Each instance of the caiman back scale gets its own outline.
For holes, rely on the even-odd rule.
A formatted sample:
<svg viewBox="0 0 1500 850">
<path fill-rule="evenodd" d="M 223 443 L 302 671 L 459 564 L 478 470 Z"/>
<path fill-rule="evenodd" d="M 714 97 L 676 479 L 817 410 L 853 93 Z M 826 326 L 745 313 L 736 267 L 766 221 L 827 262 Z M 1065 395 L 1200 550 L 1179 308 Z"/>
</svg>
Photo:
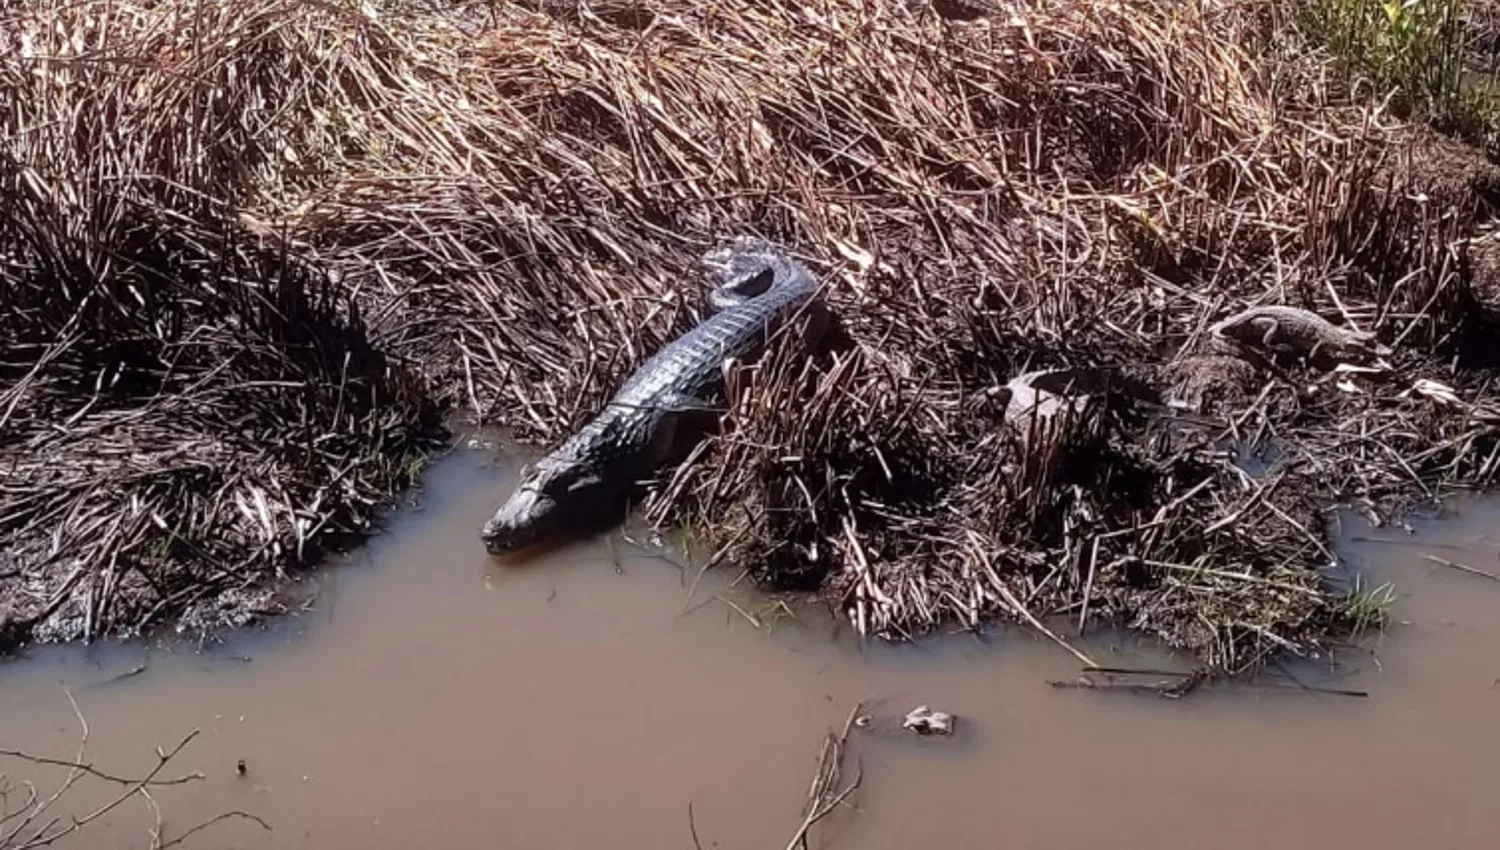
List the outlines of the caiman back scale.
<svg viewBox="0 0 1500 850">
<path fill-rule="evenodd" d="M 682 427 L 717 415 L 716 401 L 722 400 L 727 362 L 753 362 L 781 328 L 804 314 L 808 320 L 804 342 L 814 344 L 824 329 L 825 316 L 813 274 L 780 247 L 759 239 L 741 237 L 701 258 L 721 283 L 708 296 L 713 314 L 640 365 L 596 416 L 545 457 L 522 469 L 518 487 L 483 527 L 480 536 L 490 554 L 510 553 L 557 536 L 564 530 L 592 520 L 627 497 L 631 488 L 681 451 Z"/>
</svg>

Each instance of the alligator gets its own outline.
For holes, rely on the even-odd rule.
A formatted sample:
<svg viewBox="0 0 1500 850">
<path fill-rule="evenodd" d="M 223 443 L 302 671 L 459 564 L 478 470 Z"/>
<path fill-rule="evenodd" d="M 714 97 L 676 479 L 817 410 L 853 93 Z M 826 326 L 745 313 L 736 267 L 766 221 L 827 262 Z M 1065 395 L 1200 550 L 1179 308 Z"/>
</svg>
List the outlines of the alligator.
<svg viewBox="0 0 1500 850">
<path fill-rule="evenodd" d="M 681 458 L 700 430 L 716 421 L 730 365 L 754 362 L 780 330 L 798 321 L 806 349 L 817 345 L 827 327 L 827 315 L 813 274 L 779 245 L 758 238 L 740 236 L 700 258 L 720 284 L 708 294 L 711 315 L 641 364 L 595 417 L 541 459 L 522 468 L 517 488 L 482 527 L 481 538 L 489 554 L 511 554 L 562 536 L 564 532 L 595 521 L 597 511 L 608 510 L 626 500 L 635 485 L 665 463 Z"/>
</svg>

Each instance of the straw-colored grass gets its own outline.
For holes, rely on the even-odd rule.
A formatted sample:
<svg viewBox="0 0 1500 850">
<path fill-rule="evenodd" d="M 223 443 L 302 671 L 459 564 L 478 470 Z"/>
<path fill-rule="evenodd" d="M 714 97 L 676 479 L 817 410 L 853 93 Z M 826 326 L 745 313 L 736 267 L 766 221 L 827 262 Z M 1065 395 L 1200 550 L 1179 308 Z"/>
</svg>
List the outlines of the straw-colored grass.
<svg viewBox="0 0 1500 850">
<path fill-rule="evenodd" d="M 736 392 L 721 434 L 654 484 L 645 510 L 662 527 L 682 527 L 772 585 L 819 589 L 865 631 L 895 636 L 994 619 L 1123 623 L 1193 651 L 1214 671 L 1246 670 L 1271 653 L 1312 649 L 1350 619 L 1323 579 L 1322 507 L 1339 496 L 1380 512 L 1449 484 L 1488 484 L 1495 444 L 1478 377 L 1444 370 L 1455 351 L 1472 361 L 1481 332 L 1466 241 L 1489 212 L 1497 171 L 1473 151 L 1346 101 L 1332 69 L 1268 2 L 1032 2 L 962 25 L 896 0 L 708 4 L 663 0 L 543 4 L 216 2 L 36 2 L 3 14 L 0 77 L 0 329 L 17 340 L 4 359 L 0 456 L 13 472 L 0 495 L 0 532 L 17 542 L 0 573 L 18 634 L 95 635 L 169 617 L 308 562 L 330 532 L 353 529 L 410 474 L 435 410 L 446 406 L 545 444 L 587 417 L 629 368 L 701 316 L 701 274 L 692 259 L 719 237 L 755 231 L 790 244 L 822 277 L 852 346 L 814 363 L 777 358 Z M 1168 384 L 1211 361 L 1190 359 L 1206 321 L 1264 299 L 1340 313 L 1398 345 L 1398 375 L 1348 391 L 1258 378 L 1210 430 L 1174 436 L 1111 406 L 1076 435 L 1029 450 L 981 400 L 983 391 L 1028 368 L 1104 364 Z M 1214 449 L 1217 432 L 1248 442 L 1275 436 L 1285 457 L 1265 478 L 1250 478 Z M 1419 376 L 1457 386 L 1457 405 L 1403 391 Z"/>
</svg>

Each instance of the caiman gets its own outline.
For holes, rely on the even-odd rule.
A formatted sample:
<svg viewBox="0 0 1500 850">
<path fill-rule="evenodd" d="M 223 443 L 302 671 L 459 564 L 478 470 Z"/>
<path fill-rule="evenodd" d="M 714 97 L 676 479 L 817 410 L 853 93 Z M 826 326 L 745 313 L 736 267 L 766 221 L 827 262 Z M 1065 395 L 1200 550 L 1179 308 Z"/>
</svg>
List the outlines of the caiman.
<svg viewBox="0 0 1500 850">
<path fill-rule="evenodd" d="M 781 247 L 757 238 L 741 237 L 701 257 L 719 283 L 708 296 L 711 315 L 641 364 L 595 417 L 539 461 L 522 468 L 517 488 L 481 530 L 481 538 L 490 554 L 512 553 L 558 537 L 626 499 L 633 487 L 663 464 L 682 455 L 684 441 L 709 418 L 716 418 L 731 363 L 753 363 L 782 328 L 806 316 L 802 329 L 804 345 L 816 345 L 827 324 L 815 276 Z"/>
<path fill-rule="evenodd" d="M 1308 310 L 1285 305 L 1257 305 L 1214 323 L 1209 329 L 1212 338 L 1260 348 L 1267 353 L 1291 353 L 1313 361 L 1320 353 L 1335 358 L 1364 363 L 1391 355 L 1393 350 L 1377 341 L 1374 333 L 1336 325 Z"/>
</svg>

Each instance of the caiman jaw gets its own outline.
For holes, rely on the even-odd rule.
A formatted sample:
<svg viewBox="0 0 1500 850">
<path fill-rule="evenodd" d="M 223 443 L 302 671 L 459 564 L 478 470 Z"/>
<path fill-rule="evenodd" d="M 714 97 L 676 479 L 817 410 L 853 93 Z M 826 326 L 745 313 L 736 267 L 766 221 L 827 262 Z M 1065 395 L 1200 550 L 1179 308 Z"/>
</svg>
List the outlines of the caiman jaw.
<svg viewBox="0 0 1500 850">
<path fill-rule="evenodd" d="M 585 519 L 601 498 L 610 495 L 603 479 L 586 464 L 545 459 L 536 465 L 523 468 L 517 488 L 482 528 L 480 536 L 488 552 L 495 555 L 514 553 L 562 533 L 567 527 Z"/>
<path fill-rule="evenodd" d="M 533 544 L 546 534 L 550 514 L 556 506 L 553 500 L 534 489 L 522 485 L 511 496 L 484 525 L 481 531 L 481 538 L 489 554 L 498 555 L 513 552 Z"/>
</svg>

